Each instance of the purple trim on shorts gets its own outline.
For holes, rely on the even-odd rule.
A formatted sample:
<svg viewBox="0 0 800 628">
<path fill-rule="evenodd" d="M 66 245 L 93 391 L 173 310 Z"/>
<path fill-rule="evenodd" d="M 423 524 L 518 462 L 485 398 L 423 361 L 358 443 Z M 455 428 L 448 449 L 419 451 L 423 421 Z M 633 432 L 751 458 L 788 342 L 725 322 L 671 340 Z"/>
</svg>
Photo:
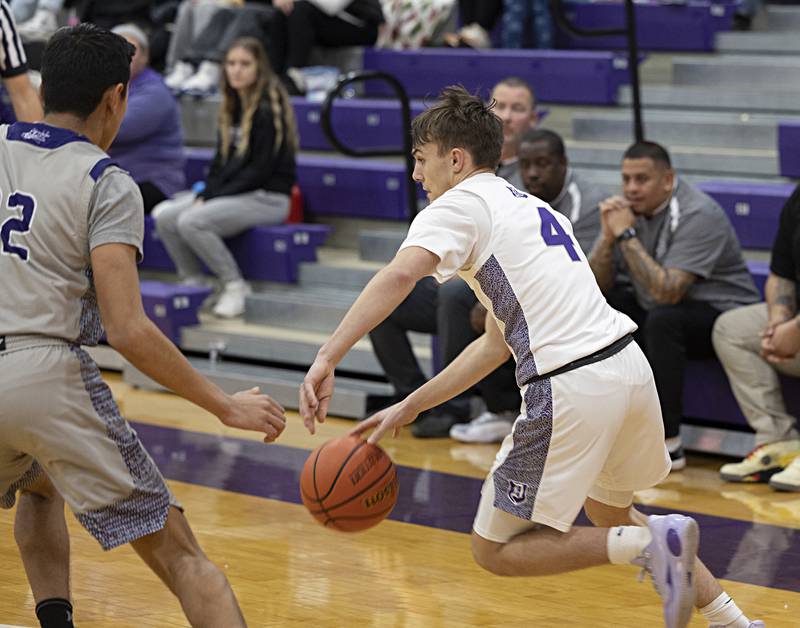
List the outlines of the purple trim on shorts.
<svg viewBox="0 0 800 628">
<path fill-rule="evenodd" d="M 36 461 L 34 460 L 29 468 L 16 482 L 12 483 L 4 495 L 0 496 L 0 508 L 5 509 L 10 509 L 16 504 L 16 493 L 21 490 L 26 488 L 35 482 L 42 473 L 42 469 Z"/>
<path fill-rule="evenodd" d="M 104 333 L 94 286 L 92 270 L 90 266 L 85 272 L 87 278 L 89 282 L 89 287 L 81 299 L 81 308 L 79 336 L 77 340 L 77 344 L 91 346 L 97 345 Z"/>
<path fill-rule="evenodd" d="M 539 373 L 530 346 L 530 336 L 528 326 L 518 300 L 505 273 L 496 258 L 492 255 L 477 272 L 475 277 L 484 293 L 490 298 L 495 317 L 504 323 L 504 339 L 514 353 L 517 362 L 516 379 L 520 388 L 525 388 L 524 395 L 526 418 L 516 421 L 513 434 L 513 446 L 505 460 L 492 474 L 495 491 L 494 507 L 525 520 L 531 520 L 552 436 L 553 408 L 551 384 L 549 378 L 526 384 Z"/>
<path fill-rule="evenodd" d="M 134 490 L 128 497 L 106 507 L 76 514 L 76 518 L 98 541 L 106 551 L 160 530 L 164 527 L 171 501 L 171 495 L 157 467 L 141 443 L 136 433 L 121 416 L 109 388 L 102 379 L 98 368 L 89 355 L 79 347 L 73 346 L 70 350 L 79 358 L 81 375 L 86 390 L 90 397 L 94 410 L 106 425 L 109 438 L 116 444 L 129 471 L 134 484 Z"/>
</svg>

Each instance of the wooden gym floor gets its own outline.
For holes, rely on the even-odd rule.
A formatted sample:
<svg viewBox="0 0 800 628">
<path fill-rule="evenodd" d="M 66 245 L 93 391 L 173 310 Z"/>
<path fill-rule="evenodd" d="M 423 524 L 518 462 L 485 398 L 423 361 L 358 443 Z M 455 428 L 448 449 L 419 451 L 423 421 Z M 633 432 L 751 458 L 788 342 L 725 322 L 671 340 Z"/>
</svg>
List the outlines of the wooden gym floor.
<svg viewBox="0 0 800 628">
<path fill-rule="evenodd" d="M 649 583 L 637 583 L 638 569 L 611 566 L 540 579 L 504 579 L 482 572 L 471 560 L 468 535 L 482 480 L 492 460 L 496 446 L 461 445 L 447 439 L 420 441 L 406 435 L 382 443 L 400 468 L 401 497 L 391 519 L 363 534 L 347 535 L 322 529 L 299 504 L 298 474 L 309 451 L 328 438 L 345 433 L 354 423 L 331 419 L 311 438 L 295 414 L 278 444 L 264 445 L 254 436 L 224 428 L 213 417 L 172 395 L 130 389 L 116 374 L 106 376 L 126 417 L 132 421 L 179 498 L 205 551 L 227 573 L 251 627 L 269 626 L 419 628 L 483 626 L 500 628 L 547 627 L 655 627 L 661 625 L 659 600 Z M 768 487 L 726 484 L 717 479 L 718 458 L 691 457 L 689 469 L 672 475 L 662 485 L 637 495 L 637 501 L 649 512 L 679 511 L 693 513 L 701 523 L 701 555 L 749 617 L 764 619 L 768 628 L 800 628 L 800 494 L 774 493 Z M 82 628 L 157 628 L 187 626 L 178 604 L 128 547 L 105 553 L 69 515 L 73 559 L 72 574 L 76 624 Z M 12 536 L 13 513 L 0 510 L 0 624 L 36 627 L 32 600 Z M 699 615 L 690 626 L 706 626 Z"/>
</svg>

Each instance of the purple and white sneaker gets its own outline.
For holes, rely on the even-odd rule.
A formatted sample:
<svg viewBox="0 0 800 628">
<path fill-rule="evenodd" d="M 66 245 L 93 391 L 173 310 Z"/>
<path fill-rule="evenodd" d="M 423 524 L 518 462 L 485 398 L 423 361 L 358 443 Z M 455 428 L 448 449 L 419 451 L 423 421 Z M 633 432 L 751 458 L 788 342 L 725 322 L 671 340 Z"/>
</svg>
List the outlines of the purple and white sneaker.
<svg viewBox="0 0 800 628">
<path fill-rule="evenodd" d="M 666 628 L 685 628 L 692 616 L 695 599 L 695 587 L 694 570 L 699 539 L 699 527 L 694 519 L 682 515 L 672 514 L 664 516 L 648 516 L 648 526 L 653 539 L 640 556 L 633 562 L 643 567 L 642 578 L 646 571 L 651 577 L 655 588 L 661 597 L 664 605 L 664 619 Z"/>
</svg>

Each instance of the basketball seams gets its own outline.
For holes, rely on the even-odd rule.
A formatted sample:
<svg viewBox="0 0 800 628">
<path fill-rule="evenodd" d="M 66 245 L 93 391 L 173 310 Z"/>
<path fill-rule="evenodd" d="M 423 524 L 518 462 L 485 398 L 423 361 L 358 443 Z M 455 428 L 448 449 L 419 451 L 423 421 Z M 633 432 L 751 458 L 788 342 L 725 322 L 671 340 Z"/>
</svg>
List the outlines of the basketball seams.
<svg viewBox="0 0 800 628">
<path fill-rule="evenodd" d="M 344 469 L 350 460 L 360 448 L 367 444 L 365 440 L 361 440 L 350 452 L 340 466 L 335 476 L 327 493 L 317 500 L 321 503 L 330 495 L 334 488 Z M 315 480 L 314 482 L 316 488 L 316 459 L 315 461 L 314 470 L 315 474 L 314 476 Z M 320 455 L 322 450 L 320 449 Z M 318 454 L 317 460 L 319 458 Z"/>
<path fill-rule="evenodd" d="M 319 514 L 324 512 L 328 517 L 330 512 L 347 504 L 360 497 L 372 488 L 384 478 L 391 470 L 395 468 L 393 461 L 389 460 L 389 466 L 383 471 L 379 477 L 375 479 L 372 483 L 365 487 L 359 492 L 351 496 L 346 500 L 331 506 L 324 506 L 320 500 L 321 509 L 317 511 L 309 511 L 313 514 Z M 395 479 L 397 474 L 395 472 Z"/>
</svg>

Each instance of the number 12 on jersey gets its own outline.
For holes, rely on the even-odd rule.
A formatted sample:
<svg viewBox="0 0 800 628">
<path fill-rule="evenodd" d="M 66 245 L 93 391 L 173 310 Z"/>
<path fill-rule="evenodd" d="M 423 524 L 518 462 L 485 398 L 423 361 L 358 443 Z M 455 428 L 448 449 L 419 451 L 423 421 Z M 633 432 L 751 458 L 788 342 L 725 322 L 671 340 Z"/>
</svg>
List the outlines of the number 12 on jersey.
<svg viewBox="0 0 800 628">
<path fill-rule="evenodd" d="M 0 253 L 7 255 L 15 255 L 24 261 L 29 261 L 29 250 L 25 247 L 16 245 L 11 242 L 12 233 L 16 232 L 24 234 L 30 231 L 36 207 L 35 198 L 21 192 L 15 192 L 8 197 L 6 205 L 9 211 L 21 210 L 21 216 L 6 219 L 0 227 Z M 2 201 L 2 194 L 0 194 L 0 204 Z"/>
<path fill-rule="evenodd" d="M 548 246 L 563 246 L 566 250 L 570 258 L 574 261 L 580 261 L 580 257 L 575 248 L 573 240 L 569 235 L 562 227 L 554 215 L 545 207 L 539 206 L 538 210 L 541 221 L 541 234 L 544 241 Z"/>
</svg>

